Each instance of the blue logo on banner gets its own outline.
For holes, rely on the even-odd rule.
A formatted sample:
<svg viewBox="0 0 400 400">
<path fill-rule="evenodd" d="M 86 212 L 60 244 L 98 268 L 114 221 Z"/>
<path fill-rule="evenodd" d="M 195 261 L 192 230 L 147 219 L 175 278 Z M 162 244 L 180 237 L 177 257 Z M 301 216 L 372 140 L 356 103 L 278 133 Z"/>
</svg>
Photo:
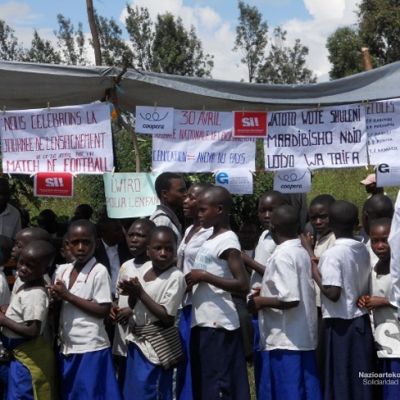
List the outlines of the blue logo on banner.
<svg viewBox="0 0 400 400">
<path fill-rule="evenodd" d="M 216 179 L 217 183 L 222 184 L 228 184 L 229 182 L 229 175 L 225 172 L 221 172 L 217 174 L 216 175 Z"/>
</svg>

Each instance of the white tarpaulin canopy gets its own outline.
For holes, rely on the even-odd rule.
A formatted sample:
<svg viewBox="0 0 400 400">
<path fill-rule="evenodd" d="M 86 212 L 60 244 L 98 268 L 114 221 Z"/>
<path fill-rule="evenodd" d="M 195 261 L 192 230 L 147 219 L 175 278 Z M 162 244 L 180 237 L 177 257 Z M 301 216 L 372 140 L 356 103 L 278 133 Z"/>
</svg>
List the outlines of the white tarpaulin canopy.
<svg viewBox="0 0 400 400">
<path fill-rule="evenodd" d="M 400 97 L 400 61 L 386 66 L 334 81 L 305 85 L 276 85 L 254 84 L 161 74 L 138 71 L 129 68 L 123 76 L 117 91 L 121 107 L 133 111 L 136 105 L 150 105 L 167 106 L 183 109 L 203 109 L 221 111 L 248 109 L 259 110 L 301 108 L 308 108 L 323 105 L 352 103 Z M 15 109 L 44 108 L 50 106 L 62 106 L 89 103 L 103 98 L 106 89 L 113 87 L 115 78 L 120 74 L 121 69 L 113 67 L 81 67 L 0 61 L 0 109 Z"/>
</svg>

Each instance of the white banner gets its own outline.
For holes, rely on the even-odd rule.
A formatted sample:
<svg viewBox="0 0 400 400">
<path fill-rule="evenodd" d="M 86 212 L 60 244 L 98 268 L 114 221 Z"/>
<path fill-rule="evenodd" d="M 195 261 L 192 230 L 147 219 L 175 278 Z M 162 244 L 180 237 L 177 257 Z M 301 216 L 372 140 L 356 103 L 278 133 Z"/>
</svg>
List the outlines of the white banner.
<svg viewBox="0 0 400 400">
<path fill-rule="evenodd" d="M 215 185 L 224 187 L 232 194 L 240 195 L 249 194 L 253 194 L 253 175 L 251 171 L 242 169 L 227 169 L 218 171 L 215 175 Z"/>
<path fill-rule="evenodd" d="M 136 109 L 135 131 L 138 133 L 149 134 L 173 134 L 173 125 L 174 109 L 169 107 L 153 107 L 137 106 Z"/>
<path fill-rule="evenodd" d="M 264 142 L 265 158 L 265 170 L 274 170 L 300 168 L 304 169 L 337 168 L 354 167 L 367 165 L 367 140 L 364 107 L 360 105 L 345 105 L 311 110 L 298 110 L 268 113 L 268 135 Z"/>
<path fill-rule="evenodd" d="M 398 160 L 397 165 L 390 165 L 386 163 L 378 165 L 376 169 L 376 181 L 377 187 L 381 187 L 394 186 L 400 185 L 400 165 Z"/>
<path fill-rule="evenodd" d="M 31 174 L 39 172 L 67 172 L 75 174 L 100 174 L 106 171 L 112 171 L 113 165 L 112 136 L 110 118 L 110 110 L 108 104 L 98 104 L 17 111 L 8 111 L 0 115 L 0 122 L 2 161 L 3 172 L 13 174 Z"/>
<path fill-rule="evenodd" d="M 400 136 L 400 99 L 394 99 L 370 103 L 365 107 L 366 111 L 366 124 L 368 136 L 368 149 L 370 164 L 375 165 L 382 163 L 391 164 L 399 164 Z"/>
<path fill-rule="evenodd" d="M 311 174 L 309 170 L 299 169 L 293 169 L 291 170 L 278 171 L 274 173 L 274 179 L 273 186 L 274 190 L 278 191 L 282 193 L 306 193 L 311 191 Z"/>
<path fill-rule="evenodd" d="M 168 136 L 158 135 L 153 135 L 152 162 L 153 170 L 177 172 L 208 172 L 226 168 L 239 168 L 255 171 L 255 139 L 237 139 L 232 137 L 233 117 L 232 112 L 197 111 L 189 110 L 174 110 L 174 133 Z"/>
</svg>

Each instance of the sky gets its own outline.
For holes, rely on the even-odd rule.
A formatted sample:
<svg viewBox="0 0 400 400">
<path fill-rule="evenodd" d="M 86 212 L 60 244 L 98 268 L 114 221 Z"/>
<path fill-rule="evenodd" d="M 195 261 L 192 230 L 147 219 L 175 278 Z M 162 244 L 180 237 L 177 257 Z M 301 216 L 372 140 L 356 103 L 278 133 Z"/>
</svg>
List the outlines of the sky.
<svg viewBox="0 0 400 400">
<path fill-rule="evenodd" d="M 94 5 L 99 14 L 109 18 L 112 17 L 123 25 L 126 5 L 128 3 L 132 6 L 144 6 L 148 8 L 153 19 L 158 15 L 168 11 L 182 18 L 184 25 L 188 28 L 193 25 L 206 53 L 214 55 L 214 67 L 212 73 L 213 78 L 233 81 L 248 80 L 247 68 L 240 62 L 241 53 L 233 51 L 236 27 L 239 14 L 236 0 L 93 0 Z M 319 82 L 329 80 L 330 65 L 327 57 L 328 53 L 325 47 L 327 37 L 339 27 L 356 24 L 357 0 L 244 0 L 247 4 L 256 6 L 268 23 L 270 34 L 278 24 L 286 31 L 289 44 L 293 44 L 297 37 L 310 49 L 306 64 L 317 76 Z M 57 14 L 62 14 L 76 24 L 83 22 L 84 31 L 89 36 L 85 0 L 0 0 L 0 18 L 13 28 L 18 39 L 28 47 L 35 28 L 42 37 L 55 41 L 53 32 L 57 27 Z M 94 57 L 89 49 L 88 57 L 94 61 Z"/>
</svg>

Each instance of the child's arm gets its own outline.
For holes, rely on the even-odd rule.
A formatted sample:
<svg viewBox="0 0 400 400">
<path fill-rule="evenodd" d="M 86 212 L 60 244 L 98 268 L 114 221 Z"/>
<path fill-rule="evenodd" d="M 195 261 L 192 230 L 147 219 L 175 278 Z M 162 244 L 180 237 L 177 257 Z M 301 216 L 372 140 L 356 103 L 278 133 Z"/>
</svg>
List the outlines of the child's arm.
<svg viewBox="0 0 400 400">
<path fill-rule="evenodd" d="M 57 280 L 54 284 L 49 286 L 50 292 L 57 297 L 62 300 L 69 302 L 83 311 L 89 314 L 98 318 L 104 318 L 110 313 L 111 303 L 96 303 L 95 301 L 84 299 L 73 294 L 66 288 L 65 284 L 61 280 Z"/>
<path fill-rule="evenodd" d="M 265 266 L 251 258 L 251 257 L 244 252 L 242 250 L 241 257 L 242 255 L 242 259 L 245 265 L 258 273 L 258 274 L 263 275 L 265 270 Z"/>
<path fill-rule="evenodd" d="M 29 339 L 37 337 L 40 333 L 41 325 L 41 321 L 36 320 L 19 323 L 7 317 L 2 313 L 0 315 L 0 326 L 5 327 L 19 335 Z"/>
<path fill-rule="evenodd" d="M 322 282 L 322 277 L 321 273 L 318 268 L 318 264 L 313 260 L 312 261 L 312 272 L 313 278 L 317 284 L 323 294 L 330 300 L 334 302 L 338 301 L 341 295 L 341 287 L 337 286 L 329 285 L 323 285 Z"/>
<path fill-rule="evenodd" d="M 240 251 L 236 249 L 232 248 L 224 251 L 220 256 L 220 258 L 225 259 L 228 263 L 231 272 L 234 278 L 224 278 L 211 274 L 206 271 L 198 269 L 192 269 L 186 276 L 186 281 L 189 286 L 192 286 L 200 282 L 205 282 L 229 292 L 248 292 L 248 288 L 249 284 L 244 265 L 243 264 Z"/>
<path fill-rule="evenodd" d="M 254 313 L 258 312 L 261 309 L 266 307 L 280 309 L 289 309 L 298 306 L 299 301 L 295 301 L 285 302 L 274 297 L 266 297 L 260 296 L 260 288 L 257 289 L 249 298 L 247 305 L 249 312 Z"/>
<path fill-rule="evenodd" d="M 384 297 L 376 296 L 363 296 L 366 297 L 364 305 L 364 307 L 368 309 L 368 311 L 371 311 L 377 308 L 382 307 L 393 307 L 388 299 Z"/>
</svg>

